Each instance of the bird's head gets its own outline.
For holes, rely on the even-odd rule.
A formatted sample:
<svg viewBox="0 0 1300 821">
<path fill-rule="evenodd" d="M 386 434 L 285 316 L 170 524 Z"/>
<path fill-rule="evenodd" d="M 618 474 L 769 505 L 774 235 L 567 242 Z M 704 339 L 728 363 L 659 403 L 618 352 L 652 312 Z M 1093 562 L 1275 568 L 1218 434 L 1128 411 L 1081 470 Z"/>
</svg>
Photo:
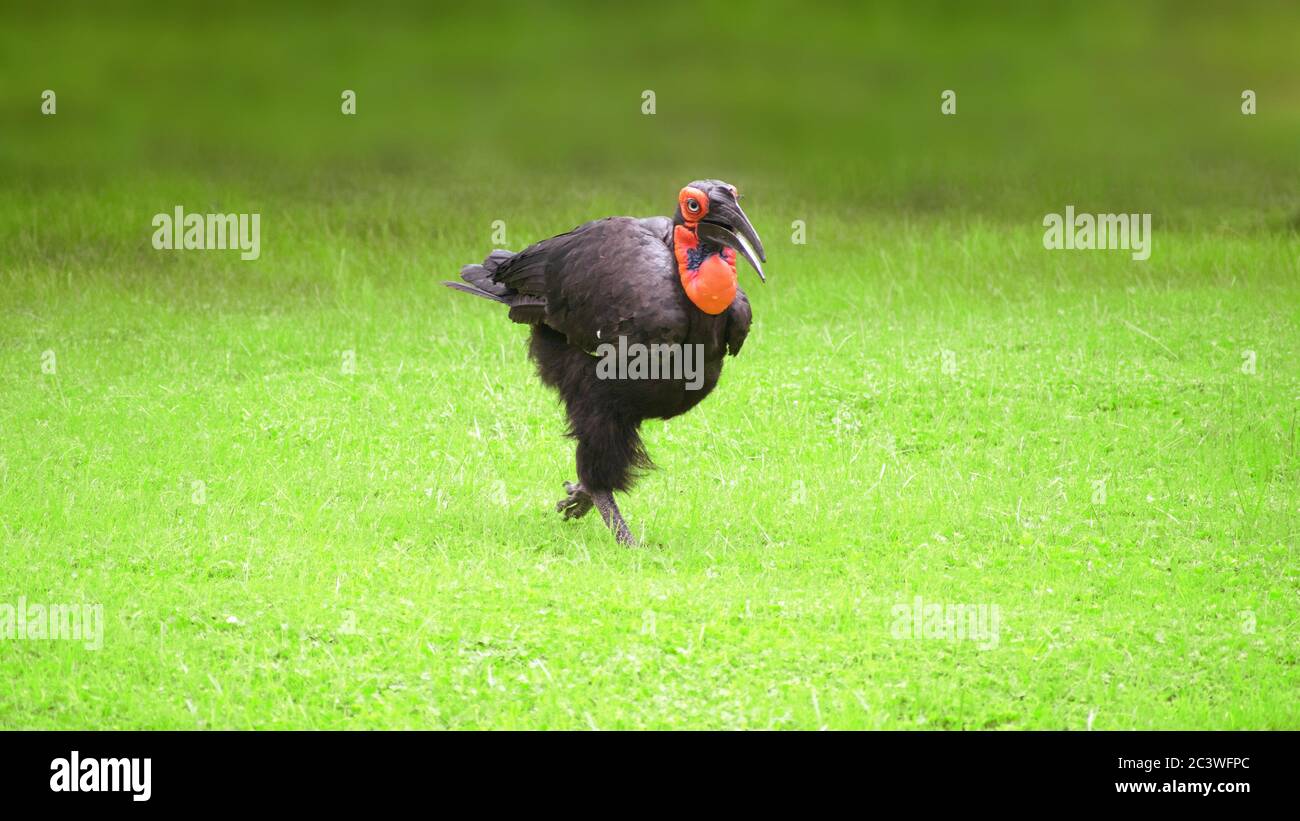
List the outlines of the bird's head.
<svg viewBox="0 0 1300 821">
<path fill-rule="evenodd" d="M 674 216 L 674 225 L 683 228 L 697 239 L 701 246 L 721 246 L 741 253 L 765 283 L 765 277 L 761 263 L 767 261 L 760 238 L 738 203 L 739 195 L 736 187 L 720 180 L 699 180 L 690 183 L 679 192 L 678 206 Z"/>
</svg>

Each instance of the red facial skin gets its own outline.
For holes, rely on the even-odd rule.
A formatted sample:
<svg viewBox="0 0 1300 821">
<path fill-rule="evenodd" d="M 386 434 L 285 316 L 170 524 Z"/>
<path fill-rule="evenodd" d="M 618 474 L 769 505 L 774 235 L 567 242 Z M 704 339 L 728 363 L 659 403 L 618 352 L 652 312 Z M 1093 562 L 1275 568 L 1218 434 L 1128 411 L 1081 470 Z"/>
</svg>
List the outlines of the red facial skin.
<svg viewBox="0 0 1300 821">
<path fill-rule="evenodd" d="M 674 227 L 674 249 L 682 285 L 689 298 L 702 311 L 713 316 L 725 312 L 734 299 L 737 289 L 737 277 L 735 267 L 735 251 L 724 247 L 719 254 L 711 254 L 694 268 L 689 267 L 691 252 L 699 249 L 699 239 L 696 231 L 699 220 L 708 213 L 708 197 L 703 192 L 688 186 L 679 193 L 679 205 L 685 224 Z M 699 208 L 693 212 L 689 206 L 693 201 Z"/>
</svg>

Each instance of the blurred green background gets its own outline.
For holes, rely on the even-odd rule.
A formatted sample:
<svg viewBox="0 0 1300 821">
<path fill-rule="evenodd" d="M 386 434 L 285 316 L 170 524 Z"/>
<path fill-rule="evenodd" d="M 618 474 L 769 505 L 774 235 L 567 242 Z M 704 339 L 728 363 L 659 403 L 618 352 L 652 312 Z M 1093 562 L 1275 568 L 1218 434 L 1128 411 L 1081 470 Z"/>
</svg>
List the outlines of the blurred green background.
<svg viewBox="0 0 1300 821">
<path fill-rule="evenodd" d="M 184 4 L 28 4 L 6 8 L 0 33 L 0 179 L 10 197 L 50 186 L 93 186 L 142 175 L 292 192 L 325 189 L 341 196 L 405 186 L 445 189 L 491 208 L 506 209 L 537 180 L 580 196 L 624 191 L 630 205 L 665 210 L 679 183 L 705 175 L 733 180 L 793 214 L 825 208 L 927 213 L 940 211 L 1018 220 L 1080 200 L 1099 210 L 1152 211 L 1164 226 L 1285 222 L 1296 216 L 1293 185 L 1300 124 L 1300 79 L 1295 54 L 1300 12 L 1295 3 L 1063 3 L 737 4 L 703 1 L 690 3 L 446 4 Z M 57 119 L 39 116 L 39 93 L 49 87 L 60 95 Z M 1260 116 L 1239 116 L 1240 94 L 1246 87 L 1258 93 Z M 946 88 L 958 92 L 958 116 L 939 116 L 939 94 Z M 358 116 L 339 115 L 341 90 L 358 92 Z M 656 115 L 641 115 L 641 93 L 657 94 Z"/>
</svg>

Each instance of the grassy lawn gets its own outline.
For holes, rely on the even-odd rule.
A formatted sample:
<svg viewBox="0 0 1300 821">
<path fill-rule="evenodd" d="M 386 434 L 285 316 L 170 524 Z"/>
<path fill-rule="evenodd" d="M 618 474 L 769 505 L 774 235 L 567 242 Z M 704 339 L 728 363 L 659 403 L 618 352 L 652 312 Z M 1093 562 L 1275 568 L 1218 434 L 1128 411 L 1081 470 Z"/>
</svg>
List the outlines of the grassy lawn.
<svg viewBox="0 0 1300 821">
<path fill-rule="evenodd" d="M 360 21 L 314 19 L 293 27 L 229 23 L 204 38 L 154 39 L 177 21 L 144 16 L 67 27 L 40 16 L 0 27 L 0 109 L 12 124 L 0 159 L 0 602 L 100 603 L 103 648 L 67 641 L 0 641 L 0 728 L 1299 728 L 1300 252 L 1293 185 L 1300 102 L 1280 7 L 1226 21 L 1191 17 L 1152 54 L 1138 35 L 1163 30 L 1158 13 L 1117 24 L 1024 19 L 1006 27 L 905 17 L 780 27 L 735 21 L 769 56 L 761 67 L 727 56 L 708 81 L 669 60 L 671 27 L 655 28 L 604 72 L 628 23 L 608 11 L 515 21 L 460 16 L 435 23 L 376 14 L 376 43 L 348 39 Z M 734 181 L 769 250 L 768 286 L 740 271 L 756 317 L 746 346 L 699 409 L 643 431 L 658 468 L 620 502 L 643 546 L 619 548 L 595 516 L 567 523 L 552 510 L 574 468 L 560 405 L 531 372 L 524 331 L 494 306 L 438 284 L 487 252 L 499 218 L 514 249 L 604 214 L 667 214 L 680 186 L 700 175 Z M 1043 249 L 1042 216 L 1070 204 L 1092 211 L 1154 212 L 1153 256 Z M 179 204 L 192 211 L 261 212 L 262 254 L 154 251 L 150 218 Z M 895 608 L 922 602 L 997 608 L 995 642 L 898 637 Z M 530 62 L 508 47 L 546 36 L 601 46 Z M 485 25 L 500 39 L 501 61 L 468 65 Z M 1243 82 L 1262 88 L 1256 120 L 1237 112 Z M 355 121 L 340 115 L 338 89 L 360 87 Z M 958 87 L 959 115 L 941 119 L 938 91 Z M 59 89 L 58 114 L 41 117 L 39 91 Z M 653 119 L 638 112 L 643 88 L 660 89 Z M 733 119 L 713 124 L 696 93 Z M 806 221 L 807 244 L 792 243 L 791 221 Z"/>
</svg>

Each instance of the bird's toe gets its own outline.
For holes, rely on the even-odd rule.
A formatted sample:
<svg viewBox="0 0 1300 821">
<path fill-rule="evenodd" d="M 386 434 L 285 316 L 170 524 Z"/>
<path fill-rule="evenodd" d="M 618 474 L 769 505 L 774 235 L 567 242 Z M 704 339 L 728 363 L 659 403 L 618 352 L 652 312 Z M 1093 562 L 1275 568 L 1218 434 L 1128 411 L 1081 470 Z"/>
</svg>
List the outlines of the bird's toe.
<svg viewBox="0 0 1300 821">
<path fill-rule="evenodd" d="M 556 510 L 563 515 L 565 519 L 577 519 L 587 514 L 593 506 L 593 500 L 591 496 L 580 483 L 565 482 L 565 488 L 569 495 L 556 504 Z"/>
</svg>

